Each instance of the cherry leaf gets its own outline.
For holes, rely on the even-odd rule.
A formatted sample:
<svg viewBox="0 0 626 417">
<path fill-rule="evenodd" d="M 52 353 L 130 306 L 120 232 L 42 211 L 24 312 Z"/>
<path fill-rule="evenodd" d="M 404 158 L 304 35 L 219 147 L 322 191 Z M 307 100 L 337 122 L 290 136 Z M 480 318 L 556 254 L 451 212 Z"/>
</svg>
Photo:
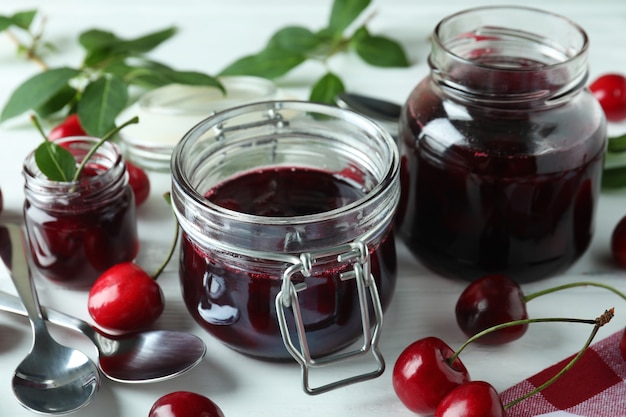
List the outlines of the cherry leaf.
<svg viewBox="0 0 626 417">
<path fill-rule="evenodd" d="M 336 37 L 340 37 L 348 26 L 353 23 L 358 16 L 369 6 L 371 0 L 335 0 L 332 7 L 328 27 L 331 33 Z"/>
<path fill-rule="evenodd" d="M 128 103 L 128 91 L 126 83 L 118 77 L 109 74 L 99 78 L 87 85 L 77 106 L 77 112 L 81 121 L 81 125 L 88 134 L 97 137 L 101 137 L 115 127 L 115 119 Z"/>
<path fill-rule="evenodd" d="M 12 21 L 9 17 L 5 16 L 0 16 L 0 31 L 3 31 L 10 27 L 12 25 Z"/>
<path fill-rule="evenodd" d="M 340 93 L 345 91 L 345 87 L 341 79 L 336 75 L 332 73 L 327 73 L 315 83 L 311 91 L 310 97 L 310 101 L 331 104 L 335 104 L 335 97 Z"/>
<path fill-rule="evenodd" d="M 365 27 L 361 27 L 354 35 L 351 43 L 358 55 L 366 62 L 371 65 L 381 67 L 409 67 L 409 62 L 403 48 L 399 43 L 389 38 L 382 36 L 375 36 L 370 34 Z"/>
<path fill-rule="evenodd" d="M 158 31 L 154 32 L 132 39 L 123 39 L 111 32 L 99 30 L 90 30 L 82 33 L 79 37 L 79 42 L 87 52 L 84 62 L 84 66 L 96 66 L 112 60 L 122 60 L 128 57 L 136 57 L 151 51 L 165 41 L 171 38 L 176 32 L 175 28 L 171 27 Z"/>
<path fill-rule="evenodd" d="M 66 85 L 47 101 L 41 105 L 34 109 L 37 114 L 38 115 L 43 118 L 50 116 L 58 112 L 67 106 L 74 104 L 74 103 L 78 96 L 77 90 L 70 86 Z"/>
<path fill-rule="evenodd" d="M 250 55 L 237 60 L 221 71 L 221 75 L 249 75 L 262 77 L 272 79 L 283 75 L 298 65 L 305 61 L 306 57 L 302 53 L 295 52 L 280 48 L 268 48 L 255 55 Z"/>
<path fill-rule="evenodd" d="M 116 42 L 122 41 L 122 40 L 113 33 L 109 31 L 105 31 L 97 29 L 92 29 L 84 32 L 79 35 L 78 40 L 79 44 L 86 50 L 89 51 L 103 48 L 108 47 Z"/>
<path fill-rule="evenodd" d="M 173 83 L 216 87 L 225 93 L 224 87 L 218 79 L 209 75 L 195 71 L 186 71 L 176 70 L 164 64 L 153 61 L 145 60 L 141 65 L 135 66 L 130 66 L 126 64 L 119 64 L 117 69 L 113 69 L 113 71 L 119 71 L 124 73 L 123 78 L 130 83 L 141 86 L 151 88 L 159 87 Z"/>
<path fill-rule="evenodd" d="M 20 28 L 24 30 L 28 30 L 37 12 L 36 10 L 28 10 L 19 12 L 18 12 L 11 16 L 0 16 L 0 31 L 6 29 L 10 26 L 15 26 Z"/>
<path fill-rule="evenodd" d="M 80 74 L 80 70 L 64 67 L 51 69 L 38 74 L 28 79 L 23 83 L 13 92 L 0 115 L 0 123 L 17 116 L 31 109 L 37 108 L 47 102 L 67 86 L 70 80 Z"/>
<path fill-rule="evenodd" d="M 288 26 L 276 32 L 270 39 L 268 43 L 268 48 L 276 48 L 290 51 L 298 53 L 305 53 L 313 50 L 321 44 L 321 39 L 315 34 L 307 28 L 298 26 Z"/>
<path fill-rule="evenodd" d="M 607 189 L 614 189 L 619 188 L 626 187 L 626 167 L 615 167 L 611 168 L 606 168 L 603 170 L 602 181 L 602 188 Z"/>
<path fill-rule="evenodd" d="M 71 153 L 66 149 L 51 141 L 45 140 L 36 149 L 34 155 L 37 166 L 42 173 L 49 179 L 53 181 L 65 182 L 70 181 L 73 177 L 77 168 L 75 159 Z"/>
<path fill-rule="evenodd" d="M 612 153 L 619 153 L 626 152 L 626 134 L 623 135 L 609 138 L 608 142 L 607 151 L 607 152 Z"/>
</svg>

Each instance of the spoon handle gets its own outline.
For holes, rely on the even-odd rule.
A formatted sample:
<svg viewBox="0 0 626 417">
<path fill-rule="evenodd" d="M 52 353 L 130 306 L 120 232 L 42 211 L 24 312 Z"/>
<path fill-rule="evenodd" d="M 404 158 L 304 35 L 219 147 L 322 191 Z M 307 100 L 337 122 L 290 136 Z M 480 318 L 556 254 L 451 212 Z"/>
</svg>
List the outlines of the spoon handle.
<svg viewBox="0 0 626 417">
<path fill-rule="evenodd" d="M 25 253 L 27 249 L 25 246 L 26 243 L 21 226 L 14 224 L 3 224 L 0 227 L 8 231 L 8 241 L 1 242 L 3 249 L 0 254 L 5 265 L 10 271 L 10 275 L 19 296 L 33 325 L 36 326 L 45 325 L 42 312 L 39 306 L 36 292 L 34 287 L 34 283 L 31 278 Z M 6 260 L 7 252 L 10 258 Z"/>
<path fill-rule="evenodd" d="M 50 322 L 70 330 L 81 332 L 91 339 L 93 332 L 93 328 L 86 322 L 82 320 L 53 309 L 40 306 L 44 317 Z M 0 290 L 0 310 L 23 316 L 28 318 L 28 314 L 20 299 L 14 295 Z"/>
</svg>

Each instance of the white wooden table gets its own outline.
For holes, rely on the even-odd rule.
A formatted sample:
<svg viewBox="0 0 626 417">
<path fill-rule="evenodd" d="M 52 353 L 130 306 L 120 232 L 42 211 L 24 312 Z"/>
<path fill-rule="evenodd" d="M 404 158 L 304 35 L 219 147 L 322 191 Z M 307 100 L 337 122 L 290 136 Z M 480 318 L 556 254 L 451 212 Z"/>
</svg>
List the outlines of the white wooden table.
<svg viewBox="0 0 626 417">
<path fill-rule="evenodd" d="M 391 368 L 402 349 L 418 338 L 438 335 L 455 348 L 465 340 L 454 320 L 454 304 L 466 283 L 445 279 L 427 271 L 399 244 L 399 279 L 394 302 L 386 315 L 381 349 L 389 366 L 381 378 L 318 396 L 308 396 L 301 390 L 299 368 L 294 364 L 271 364 L 247 358 L 221 345 L 192 322 L 183 305 L 178 284 L 177 261 L 171 262 L 160 280 L 167 298 L 167 307 L 156 327 L 189 330 L 204 338 L 209 349 L 206 358 L 196 369 L 174 380 L 150 385 L 123 385 L 105 380 L 98 398 L 75 416 L 104 417 L 146 416 L 153 402 L 160 396 L 179 389 L 200 392 L 216 401 L 228 417 L 266 416 L 331 417 L 412 416 L 396 398 L 391 385 Z M 69 0 L 3 0 L 0 4 L 0 15 L 38 7 L 47 17 L 46 37 L 60 48 L 47 58 L 50 65 L 77 65 L 83 57 L 75 39 L 85 29 L 97 27 L 130 37 L 176 24 L 180 32 L 152 53 L 153 57 L 181 69 L 195 69 L 214 74 L 236 58 L 258 51 L 273 32 L 287 24 L 300 24 L 316 30 L 325 24 L 331 5 L 331 0 L 175 0 L 109 0 L 105 2 Z M 373 5 L 376 14 L 369 24 L 369 30 L 396 38 L 404 44 L 413 65 L 406 69 L 380 69 L 367 66 L 351 55 L 331 60 L 331 68 L 345 78 L 349 90 L 402 102 L 417 82 L 427 73 L 428 35 L 442 17 L 470 6 L 464 1 L 429 2 L 414 0 L 380 0 Z M 485 379 L 501 391 L 579 349 L 587 336 L 587 329 L 565 324 L 540 324 L 532 326 L 522 339 L 508 346 L 487 348 L 473 345 L 462 356 L 474 379 Z M 592 78 L 606 71 L 626 71 L 626 3 L 621 0 L 586 0 L 520 1 L 508 2 L 541 7 L 566 15 L 585 27 L 591 39 L 590 67 Z M 626 212 L 626 190 L 602 194 L 597 219 L 597 230 L 590 250 L 564 275 L 523 286 L 527 292 L 575 280 L 594 279 L 626 291 L 626 271 L 615 270 L 609 260 L 609 238 L 615 224 Z M 6 202 L 1 221 L 20 221 L 23 200 L 21 164 L 26 154 L 38 144 L 41 138 L 26 119 L 0 126 L 0 185 Z M 569 290 L 529 304 L 530 316 L 568 315 L 593 319 L 607 307 L 616 306 L 616 318 L 599 333 L 598 340 L 626 327 L 626 303 L 609 292 L 595 288 Z M 0 312 L 0 415 L 15 417 L 33 416 L 14 400 L 10 384 L 12 372 L 30 347 L 31 335 L 27 320 Z M 140 263 L 152 266 L 169 245 L 172 218 L 160 195 L 170 187 L 168 174 L 151 174 L 153 191 L 147 203 L 139 209 Z M 16 58 L 14 48 L 6 37 L 0 34 L 0 103 L 4 104 L 17 85 L 40 70 L 36 65 Z M 86 293 L 62 289 L 49 282 L 37 281 L 42 303 L 86 319 Z M 281 88 L 298 98 L 307 98 L 306 87 L 322 74 L 319 66 L 306 64 L 278 82 Z M 8 276 L 0 272 L 0 290 L 14 292 Z M 66 341 L 88 348 L 81 339 L 58 332 Z M 626 132 L 626 124 L 610 126 L 611 135 Z M 474 0 L 470 5 L 497 4 L 501 2 Z"/>
</svg>

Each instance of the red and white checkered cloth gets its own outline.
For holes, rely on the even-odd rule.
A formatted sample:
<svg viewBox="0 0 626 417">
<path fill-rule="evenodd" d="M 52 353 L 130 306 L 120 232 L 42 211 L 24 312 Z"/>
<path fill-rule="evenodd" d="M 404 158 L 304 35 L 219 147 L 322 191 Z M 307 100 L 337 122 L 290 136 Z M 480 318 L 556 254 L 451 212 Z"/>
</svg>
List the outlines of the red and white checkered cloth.
<svg viewBox="0 0 626 417">
<path fill-rule="evenodd" d="M 620 354 L 619 346 L 622 330 L 590 346 L 590 347 L 574 366 L 554 383 L 539 393 L 525 400 L 508 410 L 507 417 L 533 417 L 537 416 L 554 417 L 626 417 L 626 362 Z M 501 396 L 504 405 L 538 387 L 562 369 L 573 358 L 573 355 L 504 391 Z"/>
</svg>

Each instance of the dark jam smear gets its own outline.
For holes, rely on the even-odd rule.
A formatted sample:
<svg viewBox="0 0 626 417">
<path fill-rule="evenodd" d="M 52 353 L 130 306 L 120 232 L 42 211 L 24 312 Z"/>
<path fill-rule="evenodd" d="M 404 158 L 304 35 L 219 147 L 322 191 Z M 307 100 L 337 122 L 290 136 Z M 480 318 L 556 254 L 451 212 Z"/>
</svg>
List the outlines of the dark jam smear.
<svg viewBox="0 0 626 417">
<path fill-rule="evenodd" d="M 281 286 L 280 271 L 288 265 L 277 266 L 275 262 L 233 263 L 225 262 L 223 256 L 200 247 L 183 234 L 180 270 L 185 302 L 194 319 L 210 333 L 232 348 L 248 355 L 273 360 L 291 359 L 281 338 L 274 300 Z M 363 197 L 364 192 L 346 180 L 325 171 L 299 168 L 271 168 L 248 173 L 228 180 L 211 190 L 207 196 L 212 202 L 240 212 L 265 216 L 298 216 L 326 212 L 353 202 Z M 362 333 L 360 312 L 354 280 L 341 280 L 338 275 L 351 269 L 350 265 L 337 263 L 334 258 L 315 266 L 311 277 L 295 276 L 296 281 L 305 281 L 307 288 L 298 294 L 310 350 L 316 357 L 345 347 L 360 337 Z M 395 285 L 396 265 L 395 243 L 390 228 L 382 242 L 371 251 L 371 269 L 377 283 L 379 294 L 384 307 L 388 305 Z M 297 344 L 297 337 L 291 311 L 286 310 L 292 340 Z"/>
</svg>

